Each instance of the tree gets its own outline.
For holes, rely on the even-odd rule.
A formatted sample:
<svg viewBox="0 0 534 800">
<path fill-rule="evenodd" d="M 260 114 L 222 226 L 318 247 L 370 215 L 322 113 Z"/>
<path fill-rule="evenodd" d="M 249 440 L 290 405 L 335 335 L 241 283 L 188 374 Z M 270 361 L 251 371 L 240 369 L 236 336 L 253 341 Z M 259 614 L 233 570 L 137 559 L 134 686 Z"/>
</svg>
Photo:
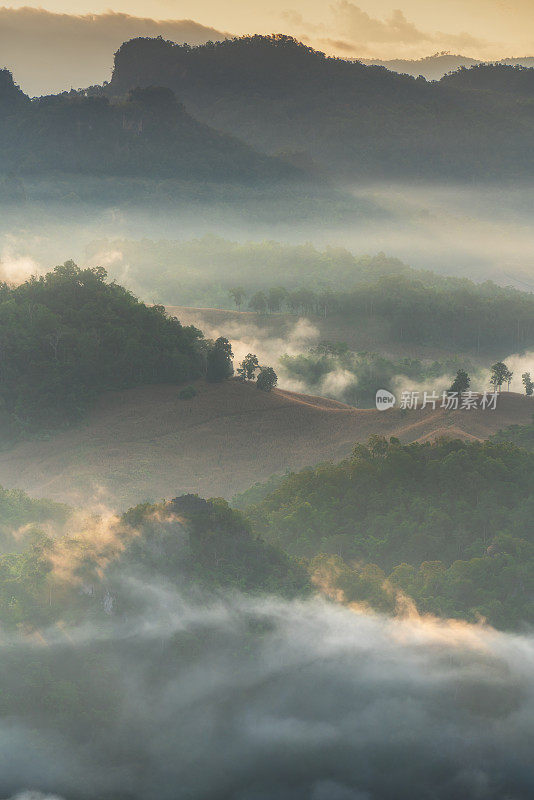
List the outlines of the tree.
<svg viewBox="0 0 534 800">
<path fill-rule="evenodd" d="M 507 382 L 509 386 L 513 374 L 504 362 L 496 362 L 491 368 L 490 384 L 497 390 L 500 390 L 504 382 Z"/>
<path fill-rule="evenodd" d="M 257 379 L 257 388 L 263 391 L 270 392 L 277 384 L 277 375 L 272 367 L 261 367 L 261 369 Z"/>
<path fill-rule="evenodd" d="M 206 376 L 208 381 L 215 382 L 222 381 L 231 377 L 234 371 L 232 361 L 233 354 L 230 342 L 224 337 L 219 337 L 208 351 L 207 356 L 207 369 Z"/>
<path fill-rule="evenodd" d="M 255 380 L 255 372 L 259 367 L 259 362 L 257 356 L 251 353 L 248 353 L 244 360 L 240 364 L 237 373 L 243 381 L 248 380 Z"/>
<path fill-rule="evenodd" d="M 283 301 L 287 294 L 286 290 L 282 287 L 274 287 L 269 290 L 267 298 L 267 304 L 268 308 L 271 313 L 280 311 L 281 305 Z"/>
<path fill-rule="evenodd" d="M 245 298 L 246 293 L 243 287 L 239 286 L 238 287 L 234 287 L 229 290 L 229 294 L 232 298 L 237 308 L 240 309 L 241 306 Z"/>
<path fill-rule="evenodd" d="M 265 295 L 263 291 L 260 291 L 254 294 L 249 303 L 249 308 L 260 313 L 265 313 L 267 306 L 267 300 Z"/>
<path fill-rule="evenodd" d="M 534 394 L 534 383 L 531 378 L 531 373 L 525 372 L 522 376 L 522 381 L 525 388 L 526 395 L 530 397 Z"/>
<path fill-rule="evenodd" d="M 455 378 L 449 390 L 449 393 L 457 393 L 460 395 L 468 390 L 471 382 L 468 373 L 464 370 L 460 369 L 457 373 Z"/>
</svg>

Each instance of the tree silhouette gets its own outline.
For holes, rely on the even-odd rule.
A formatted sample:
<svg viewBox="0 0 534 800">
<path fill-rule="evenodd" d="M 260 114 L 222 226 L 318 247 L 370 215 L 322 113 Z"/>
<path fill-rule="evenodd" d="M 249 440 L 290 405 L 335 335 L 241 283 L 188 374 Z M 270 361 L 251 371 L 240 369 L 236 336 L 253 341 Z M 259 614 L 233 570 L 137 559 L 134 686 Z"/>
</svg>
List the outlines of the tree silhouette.
<svg viewBox="0 0 534 800">
<path fill-rule="evenodd" d="M 272 367 L 262 367 L 257 379 L 257 388 L 263 391 L 269 392 L 276 386 L 277 382 L 277 375 Z"/>
<path fill-rule="evenodd" d="M 534 393 L 534 383 L 531 378 L 531 373 L 525 372 L 522 376 L 522 380 L 525 390 L 527 396 L 532 396 Z"/>
<path fill-rule="evenodd" d="M 468 373 L 464 370 L 460 369 L 457 373 L 455 378 L 449 390 L 449 393 L 458 393 L 459 396 L 464 392 L 468 390 L 471 382 Z"/>
<path fill-rule="evenodd" d="M 224 337 L 219 337 L 208 351 L 207 358 L 207 369 L 206 376 L 208 381 L 215 382 L 219 382 L 231 377 L 234 371 L 232 361 L 233 354 L 230 342 Z"/>
<path fill-rule="evenodd" d="M 246 294 L 245 289 L 241 286 L 237 286 L 239 287 L 234 287 L 229 290 L 229 293 L 233 300 L 239 311 L 245 298 Z"/>
</svg>

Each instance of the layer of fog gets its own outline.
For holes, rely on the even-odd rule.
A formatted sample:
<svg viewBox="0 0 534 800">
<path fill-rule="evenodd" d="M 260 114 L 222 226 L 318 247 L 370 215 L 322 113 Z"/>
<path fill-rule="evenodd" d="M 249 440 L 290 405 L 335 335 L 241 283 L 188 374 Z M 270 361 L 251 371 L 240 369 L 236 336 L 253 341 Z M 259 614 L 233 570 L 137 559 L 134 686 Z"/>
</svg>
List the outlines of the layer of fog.
<svg viewBox="0 0 534 800">
<path fill-rule="evenodd" d="M 388 185 L 361 186 L 351 191 L 354 207 L 346 204 L 342 222 L 336 221 L 336 209 L 325 206 L 321 221 L 307 206 L 304 194 L 299 208 L 299 195 L 280 196 L 252 191 L 225 201 L 192 200 L 151 210 L 108 205 L 102 207 L 73 203 L 50 206 L 33 204 L 2 215 L 0 222 L 0 251 L 9 245 L 11 253 L 18 258 L 32 258 L 43 269 L 71 258 L 84 264 L 87 245 L 97 239 L 145 238 L 180 241 L 212 234 L 243 242 L 250 240 L 273 240 L 295 244 L 310 242 L 320 249 L 330 245 L 343 246 L 357 255 L 385 252 L 417 268 L 481 280 L 490 278 L 500 284 L 527 290 L 534 289 L 534 206 L 530 187 L 412 186 L 394 184 Z M 147 274 L 156 269 L 158 263 L 146 263 Z"/>
<path fill-rule="evenodd" d="M 24 792 L 24 800 L 36 800 L 36 791 L 68 798 L 125 797 L 135 800 L 174 800 L 177 796 L 196 800 L 411 800 L 415 798 L 493 800 L 531 798 L 534 787 L 532 748 L 534 740 L 534 638 L 530 635 L 506 635 L 478 626 L 415 618 L 394 620 L 356 612 L 319 600 L 295 602 L 234 596 L 203 604 L 188 603 L 171 589 L 136 583 L 127 588 L 142 597 L 146 611 L 138 618 L 113 622 L 107 627 L 44 631 L 32 639 L 5 637 L 0 645 L 3 697 L 21 689 L 21 676 L 32 675 L 32 693 L 50 685 L 50 675 L 66 695 L 79 682 L 90 690 L 80 695 L 79 715 L 72 721 L 54 692 L 37 710 L 25 704 L 0 723 L 0 793 L 5 798 Z M 114 698 L 102 721 L 95 711 L 102 690 Z M 25 673 L 28 661 L 38 668 Z"/>
</svg>

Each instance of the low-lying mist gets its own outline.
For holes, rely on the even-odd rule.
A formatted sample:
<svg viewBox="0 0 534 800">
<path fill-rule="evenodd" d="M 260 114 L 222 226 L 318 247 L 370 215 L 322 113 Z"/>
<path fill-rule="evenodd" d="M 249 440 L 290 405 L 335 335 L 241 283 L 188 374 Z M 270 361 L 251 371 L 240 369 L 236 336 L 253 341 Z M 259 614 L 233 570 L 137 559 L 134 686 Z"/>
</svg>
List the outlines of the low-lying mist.
<svg viewBox="0 0 534 800">
<path fill-rule="evenodd" d="M 415 267 L 478 280 L 491 279 L 500 284 L 531 291 L 534 287 L 534 247 L 532 193 L 529 186 L 488 185 L 483 189 L 464 186 L 381 184 L 350 188 L 332 187 L 327 200 L 307 187 L 195 187 L 184 184 L 176 197 L 167 197 L 164 183 L 154 183 L 150 202 L 142 202 L 147 190 L 143 183 L 125 180 L 105 183 L 82 178 L 48 186 L 46 179 L 18 190 L 28 195 L 23 205 L 3 204 L 0 225 L 0 252 L 7 249 L 12 259 L 31 259 L 42 271 L 71 258 L 83 266 L 95 266 L 94 257 L 116 253 L 109 272 L 115 277 L 130 275 L 131 288 L 147 301 L 180 304 L 180 298 L 153 295 L 161 267 L 157 252 L 142 265 L 128 264 L 117 251 L 117 239 L 164 241 L 177 244 L 173 268 L 178 284 L 181 276 L 180 243 L 211 234 L 238 242 L 274 240 L 290 244 L 309 242 L 316 247 L 341 246 L 358 255 L 383 251 Z M 218 268 L 209 270 L 204 278 L 216 286 L 221 278 Z M 138 198 L 138 203 L 126 202 L 125 197 Z M 231 283 L 233 275 L 225 273 L 223 278 Z M 104 243 L 96 251 L 94 241 Z M 190 296 L 192 286 L 183 287 Z M 310 277 L 303 272 L 302 283 Z M 29 272 L 35 267 L 28 262 Z"/>
<path fill-rule="evenodd" d="M 4 637 L 0 647 L 1 660 L 0 790 L 4 798 L 24 792 L 24 800 L 35 800 L 37 792 L 73 798 L 244 800 L 410 800 L 415 798 L 495 800 L 530 798 L 534 789 L 531 751 L 534 740 L 534 640 L 531 635 L 507 635 L 479 626 L 410 617 L 395 620 L 350 610 L 319 599 L 289 602 L 271 598 L 253 599 L 235 594 L 212 600 L 187 601 L 171 588 L 130 580 L 124 584 L 124 591 L 141 597 L 145 611 L 135 618 L 111 619 L 109 623 L 72 629 L 57 627 L 30 637 Z"/>
</svg>

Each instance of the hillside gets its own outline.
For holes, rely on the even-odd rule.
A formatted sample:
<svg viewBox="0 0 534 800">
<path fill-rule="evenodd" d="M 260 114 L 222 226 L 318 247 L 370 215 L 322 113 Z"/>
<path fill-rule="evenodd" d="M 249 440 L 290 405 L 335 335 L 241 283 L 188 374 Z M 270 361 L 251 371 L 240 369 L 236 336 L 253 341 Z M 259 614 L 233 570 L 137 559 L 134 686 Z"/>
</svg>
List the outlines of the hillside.
<svg viewBox="0 0 534 800">
<path fill-rule="evenodd" d="M 358 445 L 347 460 L 297 472 L 265 486 L 257 486 L 235 500 L 263 538 L 295 556 L 311 558 L 312 580 L 335 599 L 369 605 L 382 611 L 395 611 L 399 590 L 415 601 L 420 611 L 475 621 L 483 618 L 500 627 L 517 627 L 534 621 L 532 598 L 534 557 L 533 528 L 526 521 L 531 518 L 534 483 L 534 455 L 509 443 L 441 440 L 431 443 L 402 445 L 399 441 L 375 437 L 366 445 Z"/>
<path fill-rule="evenodd" d="M 502 397 L 497 411 L 446 412 L 441 410 L 416 412 L 357 410 L 333 401 L 276 390 L 270 394 L 257 391 L 255 387 L 232 381 L 218 385 L 197 383 L 198 395 L 191 401 L 180 401 L 178 388 L 170 386 L 146 386 L 103 395 L 84 423 L 44 440 L 23 442 L 0 454 L 0 486 L 21 488 L 35 496 L 71 503 L 102 503 L 125 508 L 146 499 L 158 500 L 188 492 L 229 497 L 272 474 L 346 456 L 356 442 L 365 442 L 371 434 L 395 435 L 408 442 L 444 435 L 483 439 L 509 424 L 530 422 L 534 403 L 514 393 Z"/>
<path fill-rule="evenodd" d="M 240 138 L 252 146 L 269 153 L 282 152 L 320 169 L 327 169 L 346 180 L 362 177 L 378 179 L 410 176 L 421 178 L 471 178 L 524 177 L 534 172 L 531 143 L 534 126 L 534 106 L 530 100 L 520 105 L 501 91 L 468 93 L 446 83 L 435 83 L 356 62 L 326 57 L 286 35 L 245 37 L 191 48 L 156 39 L 135 39 L 124 44 L 116 54 L 112 80 L 104 90 L 108 96 L 122 96 L 135 86 L 165 85 L 172 89 L 192 114 L 208 124 Z M 514 113 L 514 126 L 509 125 L 509 114 Z"/>
<path fill-rule="evenodd" d="M 0 126 L 0 171 L 12 172 L 22 177 L 60 173 L 109 177 L 179 178 L 184 180 L 246 182 L 291 178 L 298 174 L 294 168 L 259 153 L 235 138 L 215 130 L 193 118 L 168 88 L 149 87 L 142 89 L 133 88 L 120 103 L 110 103 L 106 97 L 90 97 L 74 92 L 44 97 L 31 101 L 15 86 L 11 74 L 4 70 L 0 75 L 0 108 L 6 106 L 9 113 Z"/>
<path fill-rule="evenodd" d="M 476 66 L 485 62 L 469 57 L 448 53 L 436 53 L 438 54 L 417 59 L 392 59 L 388 60 L 374 59 L 358 59 L 362 63 L 368 65 L 382 66 L 389 70 L 415 77 L 422 75 L 428 80 L 439 80 L 448 73 L 463 68 Z M 497 64 L 516 66 L 534 67 L 534 57 L 527 57 L 521 58 L 511 58 L 498 60 Z"/>
</svg>

